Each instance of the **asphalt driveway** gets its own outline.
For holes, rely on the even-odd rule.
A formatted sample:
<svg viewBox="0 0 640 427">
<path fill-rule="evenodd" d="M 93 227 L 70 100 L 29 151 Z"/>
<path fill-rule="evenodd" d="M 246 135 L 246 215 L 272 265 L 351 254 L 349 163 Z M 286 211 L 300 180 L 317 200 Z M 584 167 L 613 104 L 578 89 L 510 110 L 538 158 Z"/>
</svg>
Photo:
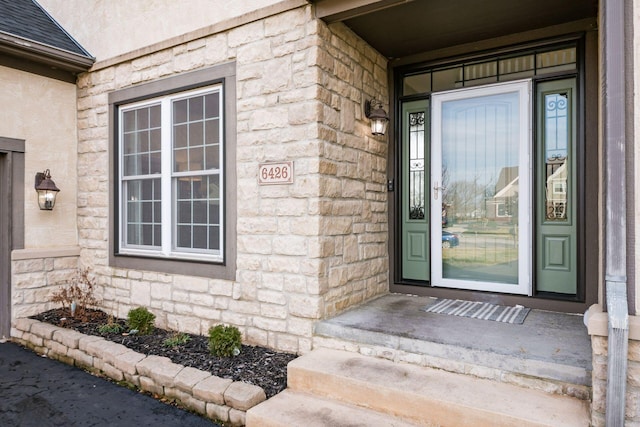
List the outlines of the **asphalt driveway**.
<svg viewBox="0 0 640 427">
<path fill-rule="evenodd" d="M 212 427 L 217 425 L 205 418 L 162 403 L 146 395 L 133 391 L 60 362 L 43 357 L 14 343 L 0 343 L 0 425 L 4 427 L 15 426 L 23 427 L 72 426 L 149 426 Z"/>
</svg>

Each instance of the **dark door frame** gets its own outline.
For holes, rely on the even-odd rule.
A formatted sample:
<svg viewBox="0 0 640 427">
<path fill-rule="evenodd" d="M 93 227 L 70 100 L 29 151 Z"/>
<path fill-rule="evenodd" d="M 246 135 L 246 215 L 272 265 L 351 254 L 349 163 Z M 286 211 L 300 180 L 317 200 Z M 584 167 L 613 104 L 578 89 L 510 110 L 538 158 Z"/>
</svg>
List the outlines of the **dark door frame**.
<svg viewBox="0 0 640 427">
<path fill-rule="evenodd" d="M 542 296 L 528 297 L 488 292 L 437 288 L 401 279 L 398 272 L 401 267 L 401 259 L 395 259 L 402 249 L 398 247 L 399 236 L 396 223 L 399 214 L 398 209 L 400 192 L 396 191 L 389 197 L 389 210 L 390 292 L 413 294 L 436 297 L 483 301 L 510 305 L 521 304 L 532 308 L 563 312 L 582 313 L 592 304 L 598 302 L 598 281 L 601 274 L 598 258 L 598 240 L 591 235 L 587 236 L 589 241 L 579 245 L 579 252 L 581 247 L 588 246 L 592 249 L 581 255 L 584 259 L 583 294 L 579 300 L 568 300 Z M 583 114 L 584 131 L 588 147 L 583 160 L 585 171 L 598 170 L 598 143 L 597 121 L 598 109 L 595 103 L 597 99 L 598 75 L 597 50 L 598 32 L 592 28 L 583 28 L 579 31 L 571 24 L 565 28 L 554 29 L 542 43 L 546 43 L 550 40 L 580 34 L 584 36 L 584 55 L 583 85 L 579 96 L 587 107 Z M 400 75 L 403 68 L 419 66 L 421 64 L 439 62 L 441 56 L 447 58 L 465 57 L 474 53 L 468 53 L 468 46 L 453 47 L 445 53 L 436 51 L 431 57 L 427 54 L 410 58 L 405 58 L 389 65 L 389 75 L 390 99 L 397 99 L 396 79 Z M 593 231 L 599 229 L 600 223 L 597 213 L 600 200 L 599 196 L 586 198 L 583 208 L 585 215 L 582 221 L 585 230 Z M 398 163 L 399 154 L 394 143 L 389 143 L 389 178 L 399 183 L 398 174 L 401 169 Z M 399 112 L 392 107 L 389 134 L 390 141 L 397 141 L 399 137 Z M 524 34 L 512 36 L 510 46 L 524 46 L 537 41 Z M 598 188 L 598 174 L 589 173 L 584 176 L 584 188 Z M 497 43 L 486 51 L 503 49 L 503 46 Z"/>
<path fill-rule="evenodd" d="M 0 338 L 10 337 L 12 299 L 11 290 L 11 250 L 20 249 L 24 247 L 24 173 L 25 167 L 24 160 L 25 142 L 22 140 L 0 137 L 0 268 Z"/>
</svg>

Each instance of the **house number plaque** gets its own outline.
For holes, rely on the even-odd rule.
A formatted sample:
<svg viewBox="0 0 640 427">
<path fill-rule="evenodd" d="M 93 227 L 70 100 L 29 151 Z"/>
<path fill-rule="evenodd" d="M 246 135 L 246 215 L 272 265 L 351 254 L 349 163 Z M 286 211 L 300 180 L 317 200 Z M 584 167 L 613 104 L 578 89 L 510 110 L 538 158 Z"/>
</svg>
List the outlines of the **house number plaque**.
<svg viewBox="0 0 640 427">
<path fill-rule="evenodd" d="M 287 184 L 293 184 L 293 161 L 288 161 L 286 162 L 263 163 L 259 165 L 259 170 L 258 179 L 260 185 Z"/>
</svg>

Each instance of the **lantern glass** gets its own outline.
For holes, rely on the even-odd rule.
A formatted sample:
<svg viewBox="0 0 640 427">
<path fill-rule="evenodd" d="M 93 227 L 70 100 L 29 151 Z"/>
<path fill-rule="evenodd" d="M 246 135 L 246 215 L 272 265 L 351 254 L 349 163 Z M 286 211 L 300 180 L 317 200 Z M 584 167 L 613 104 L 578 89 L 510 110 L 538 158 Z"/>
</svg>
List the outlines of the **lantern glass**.
<svg viewBox="0 0 640 427">
<path fill-rule="evenodd" d="M 364 111 L 366 117 L 370 120 L 370 124 L 371 130 L 372 135 L 378 135 L 380 136 L 386 134 L 387 127 L 389 120 L 389 116 L 383 108 L 382 103 L 374 99 L 365 102 Z"/>
<path fill-rule="evenodd" d="M 55 204 L 57 193 L 56 191 L 46 190 L 38 190 L 38 205 L 41 210 L 53 210 Z"/>
<path fill-rule="evenodd" d="M 374 135 L 383 135 L 386 133 L 388 122 L 388 120 L 384 119 L 372 119 L 370 123 L 371 127 L 371 133 Z"/>
<path fill-rule="evenodd" d="M 55 183 L 51 178 L 48 168 L 45 172 L 37 173 L 35 177 L 35 187 L 38 197 L 38 205 L 41 210 L 51 210 L 54 208 L 57 194 L 60 190 L 55 184 Z"/>
</svg>

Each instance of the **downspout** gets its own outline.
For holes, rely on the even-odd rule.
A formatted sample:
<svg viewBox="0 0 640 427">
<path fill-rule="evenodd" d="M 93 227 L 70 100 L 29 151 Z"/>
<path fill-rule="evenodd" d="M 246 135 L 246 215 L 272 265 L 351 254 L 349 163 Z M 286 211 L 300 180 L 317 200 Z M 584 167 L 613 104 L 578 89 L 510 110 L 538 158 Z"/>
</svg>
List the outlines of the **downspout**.
<svg viewBox="0 0 640 427">
<path fill-rule="evenodd" d="M 629 324 L 627 294 L 626 257 L 626 187 L 625 147 L 626 143 L 625 120 L 625 51 L 624 47 L 625 17 L 625 0 L 601 0 L 604 56 L 603 61 L 604 152 L 605 158 L 605 279 L 608 320 L 608 365 L 606 399 L 606 426 L 611 427 L 624 426 L 627 376 L 627 359 Z"/>
</svg>

